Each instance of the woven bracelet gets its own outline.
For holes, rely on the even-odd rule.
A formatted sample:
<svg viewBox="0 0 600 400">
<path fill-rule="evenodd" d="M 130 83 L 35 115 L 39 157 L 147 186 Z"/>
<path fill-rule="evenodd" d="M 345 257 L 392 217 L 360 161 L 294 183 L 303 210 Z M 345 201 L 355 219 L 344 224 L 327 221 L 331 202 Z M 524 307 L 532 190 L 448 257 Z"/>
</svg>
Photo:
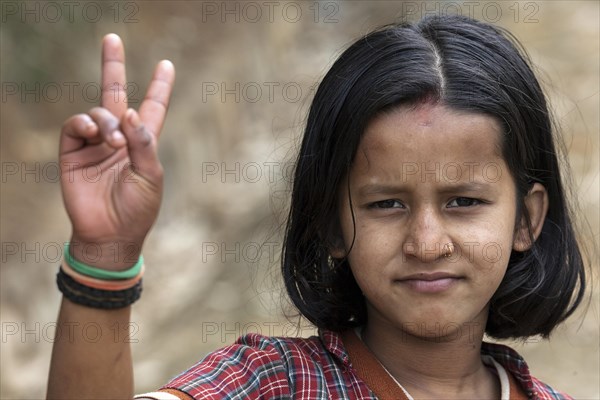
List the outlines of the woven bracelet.
<svg viewBox="0 0 600 400">
<path fill-rule="evenodd" d="M 129 306 L 140 298 L 142 290 L 142 279 L 132 287 L 128 289 L 117 291 L 102 290 L 93 288 L 80 284 L 74 280 L 61 269 L 60 269 L 57 275 L 57 284 L 59 289 L 65 297 L 74 303 L 94 308 L 105 309 L 115 309 Z"/>
</svg>

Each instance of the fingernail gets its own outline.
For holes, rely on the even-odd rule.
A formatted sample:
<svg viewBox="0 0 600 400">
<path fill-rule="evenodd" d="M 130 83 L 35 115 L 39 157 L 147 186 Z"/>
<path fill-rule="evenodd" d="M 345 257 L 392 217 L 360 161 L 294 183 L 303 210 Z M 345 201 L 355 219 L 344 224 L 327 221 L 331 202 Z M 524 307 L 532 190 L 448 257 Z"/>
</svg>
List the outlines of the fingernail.
<svg viewBox="0 0 600 400">
<path fill-rule="evenodd" d="M 114 44 L 116 40 L 117 42 L 120 38 L 117 34 L 113 33 L 110 33 L 106 35 L 105 34 L 104 39 L 113 42 Z"/>
<path fill-rule="evenodd" d="M 120 141 L 125 139 L 123 134 L 120 131 L 116 130 L 117 131 L 113 131 L 111 135 L 111 139 L 116 142 L 116 141 Z"/>
<path fill-rule="evenodd" d="M 161 67 L 167 69 L 174 69 L 174 64 L 169 60 L 165 59 L 160 61 Z"/>
</svg>

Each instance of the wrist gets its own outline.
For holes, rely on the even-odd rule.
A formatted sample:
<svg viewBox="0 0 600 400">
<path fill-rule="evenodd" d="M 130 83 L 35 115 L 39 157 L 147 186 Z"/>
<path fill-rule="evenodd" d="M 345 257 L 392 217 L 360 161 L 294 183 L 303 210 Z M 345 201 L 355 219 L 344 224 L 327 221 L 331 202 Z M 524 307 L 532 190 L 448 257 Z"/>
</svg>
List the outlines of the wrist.
<svg viewBox="0 0 600 400">
<path fill-rule="evenodd" d="M 56 281 L 59 289 L 65 297 L 74 303 L 93 308 L 112 309 L 127 307 L 139 299 L 142 291 L 142 279 L 144 271 L 144 258 L 140 255 L 134 265 L 125 269 L 106 269 L 107 264 L 112 268 L 120 268 L 122 264 L 127 264 L 128 259 L 119 260 L 123 253 L 119 242 L 109 245 L 102 245 L 89 246 L 77 240 L 72 243 L 65 243 L 63 262 L 58 272 Z M 90 265 L 74 258 L 71 249 L 74 242 L 73 251 L 88 262 L 91 255 L 89 248 L 92 247 L 96 250 L 93 254 L 94 262 L 98 264 L 105 261 L 103 267 Z M 134 250 L 141 246 L 132 246 Z"/>
<path fill-rule="evenodd" d="M 120 271 L 129 269 L 138 262 L 141 254 L 141 243 L 131 241 L 117 240 L 103 243 L 81 240 L 73 236 L 69 243 L 69 254 L 76 260 L 92 267 L 112 271 Z"/>
</svg>

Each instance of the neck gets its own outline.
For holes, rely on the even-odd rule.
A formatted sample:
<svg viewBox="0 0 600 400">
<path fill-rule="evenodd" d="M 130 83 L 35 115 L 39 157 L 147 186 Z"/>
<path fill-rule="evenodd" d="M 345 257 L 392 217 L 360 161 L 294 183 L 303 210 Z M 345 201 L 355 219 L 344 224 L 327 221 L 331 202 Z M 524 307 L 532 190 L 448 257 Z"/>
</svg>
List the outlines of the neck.
<svg viewBox="0 0 600 400">
<path fill-rule="evenodd" d="M 442 398 L 499 398 L 500 390 L 497 378 L 482 363 L 480 351 L 485 327 L 477 323 L 448 326 L 448 329 L 438 329 L 438 326 L 412 326 L 402 329 L 389 325 L 376 324 L 373 318 L 363 331 L 363 341 L 380 362 L 389 372 L 413 397 Z"/>
</svg>

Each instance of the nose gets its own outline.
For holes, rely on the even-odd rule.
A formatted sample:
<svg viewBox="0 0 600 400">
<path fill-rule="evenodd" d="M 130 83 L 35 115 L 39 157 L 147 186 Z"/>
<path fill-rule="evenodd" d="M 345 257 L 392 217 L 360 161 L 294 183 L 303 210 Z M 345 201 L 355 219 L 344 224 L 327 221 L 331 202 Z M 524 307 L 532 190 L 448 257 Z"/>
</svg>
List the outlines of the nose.
<svg viewBox="0 0 600 400">
<path fill-rule="evenodd" d="M 441 258 L 451 256 L 454 249 L 453 243 L 447 232 L 447 223 L 439 211 L 427 206 L 413 211 L 409 217 L 408 226 L 408 233 L 402 246 L 404 254 L 407 259 L 415 259 L 421 262 L 426 263 L 433 262 Z"/>
</svg>

